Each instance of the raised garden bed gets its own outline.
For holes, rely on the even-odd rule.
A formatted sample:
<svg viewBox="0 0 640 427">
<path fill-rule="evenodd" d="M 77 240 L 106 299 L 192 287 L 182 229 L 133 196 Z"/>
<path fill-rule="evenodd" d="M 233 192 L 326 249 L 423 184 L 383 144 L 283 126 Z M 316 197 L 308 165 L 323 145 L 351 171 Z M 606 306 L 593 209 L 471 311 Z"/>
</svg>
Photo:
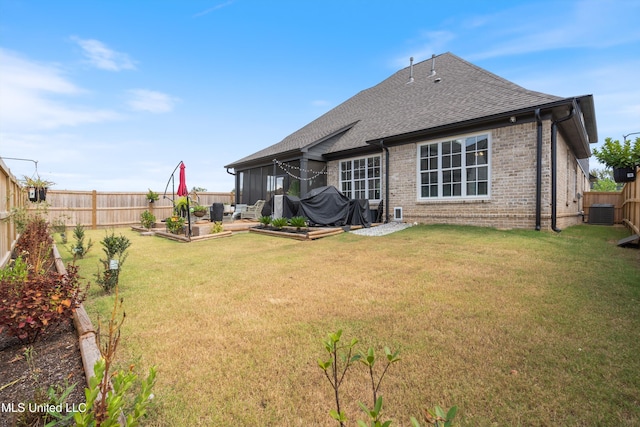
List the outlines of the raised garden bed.
<svg viewBox="0 0 640 427">
<path fill-rule="evenodd" d="M 4 409 L 10 408 L 9 412 L 3 410 L 0 420 L 0 427 L 15 425 L 17 423 L 36 423 L 38 409 L 34 401 L 38 389 L 46 392 L 50 386 L 63 388 L 67 385 L 76 384 L 62 406 L 63 410 L 72 409 L 78 410 L 85 401 L 84 390 L 89 376 L 93 376 L 93 365 L 101 356 L 95 340 L 95 333 L 84 308 L 81 304 L 75 311 L 73 317 L 31 344 L 23 344 L 17 338 L 9 337 L 5 334 L 0 334 L 0 402 L 6 405 Z M 56 271 L 61 274 L 66 274 L 66 269 L 54 244 L 53 249 Z"/>
<path fill-rule="evenodd" d="M 254 227 L 249 229 L 250 232 L 278 237 L 289 238 L 299 240 L 313 240 L 324 237 L 340 234 L 344 232 L 343 228 L 337 227 L 326 227 L 298 229 L 294 227 L 285 227 L 278 229 L 271 227 Z"/>
<path fill-rule="evenodd" d="M 189 242 L 207 240 L 231 236 L 233 234 L 230 230 L 212 234 L 199 234 L 200 230 L 197 226 L 193 226 L 192 230 L 195 233 L 190 238 L 182 234 L 175 234 L 167 232 L 165 229 L 157 228 L 151 229 L 149 230 L 143 227 L 135 226 L 131 226 L 132 230 L 137 231 L 145 235 L 154 235 L 165 238 L 181 242 Z"/>
</svg>

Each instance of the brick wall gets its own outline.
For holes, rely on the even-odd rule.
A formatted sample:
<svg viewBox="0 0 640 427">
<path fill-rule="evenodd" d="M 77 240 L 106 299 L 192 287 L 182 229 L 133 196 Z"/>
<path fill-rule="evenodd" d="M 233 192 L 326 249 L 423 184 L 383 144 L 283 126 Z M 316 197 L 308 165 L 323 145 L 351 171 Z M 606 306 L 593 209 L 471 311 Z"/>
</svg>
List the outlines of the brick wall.
<svg viewBox="0 0 640 427">
<path fill-rule="evenodd" d="M 524 123 L 490 130 L 491 142 L 490 198 L 480 200 L 439 200 L 419 201 L 417 186 L 417 146 L 423 142 L 390 147 L 390 196 L 388 204 L 392 216 L 394 207 L 402 207 L 404 222 L 437 223 L 485 226 L 500 228 L 535 228 L 536 184 L 536 123 Z M 577 194 L 582 194 L 588 187 L 588 180 L 562 137 L 558 133 L 557 180 L 557 226 L 563 228 L 581 222 L 582 200 Z M 551 229 L 551 191 L 550 156 L 551 122 L 546 120 L 543 125 L 542 205 L 541 209 L 542 229 Z M 338 175 L 338 161 L 328 164 L 328 184 L 339 188 Z M 387 170 L 383 170 L 383 188 Z"/>
</svg>

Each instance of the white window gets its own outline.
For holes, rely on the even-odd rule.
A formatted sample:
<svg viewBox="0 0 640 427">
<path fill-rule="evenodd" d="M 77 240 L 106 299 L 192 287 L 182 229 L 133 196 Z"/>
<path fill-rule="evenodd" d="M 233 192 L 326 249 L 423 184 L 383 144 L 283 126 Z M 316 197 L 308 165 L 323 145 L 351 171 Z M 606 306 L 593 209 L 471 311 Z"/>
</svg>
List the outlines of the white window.
<svg viewBox="0 0 640 427">
<path fill-rule="evenodd" d="M 422 144 L 418 145 L 418 199 L 426 200 L 431 199 L 481 198 L 488 198 L 490 185 L 489 179 L 490 171 L 490 134 L 480 134 L 461 138 Z"/>
<path fill-rule="evenodd" d="M 379 200 L 381 196 L 381 159 L 379 155 L 370 157 L 347 160 L 340 162 L 340 190 L 348 197 L 352 199 L 360 199 Z"/>
</svg>

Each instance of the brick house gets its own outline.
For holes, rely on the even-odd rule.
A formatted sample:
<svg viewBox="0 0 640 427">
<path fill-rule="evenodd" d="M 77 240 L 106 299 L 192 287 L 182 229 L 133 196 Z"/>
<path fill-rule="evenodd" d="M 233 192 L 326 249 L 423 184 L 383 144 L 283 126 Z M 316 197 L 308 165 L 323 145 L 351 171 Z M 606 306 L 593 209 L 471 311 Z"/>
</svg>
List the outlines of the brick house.
<svg viewBox="0 0 640 427">
<path fill-rule="evenodd" d="M 236 202 L 250 204 L 260 199 L 268 200 L 275 194 L 285 193 L 303 196 L 311 189 L 332 184 L 350 198 L 367 199 L 373 207 L 384 199 L 384 216 L 389 220 L 402 220 L 408 222 L 462 224 L 509 228 L 559 229 L 582 222 L 582 194 L 589 189 L 588 157 L 592 154 L 588 145 L 597 141 L 596 119 L 592 94 L 565 98 L 525 89 L 474 65 L 450 53 L 445 53 L 400 70 L 374 87 L 364 90 L 275 144 L 226 166 L 227 170 L 233 169 L 236 177 Z"/>
</svg>

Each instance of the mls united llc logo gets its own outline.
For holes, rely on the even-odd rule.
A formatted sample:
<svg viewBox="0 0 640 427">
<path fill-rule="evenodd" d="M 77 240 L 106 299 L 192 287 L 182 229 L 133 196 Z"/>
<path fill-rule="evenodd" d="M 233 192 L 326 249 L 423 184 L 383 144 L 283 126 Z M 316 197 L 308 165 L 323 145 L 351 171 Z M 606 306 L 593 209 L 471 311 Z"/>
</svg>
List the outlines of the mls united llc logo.
<svg viewBox="0 0 640 427">
<path fill-rule="evenodd" d="M 86 403 L 72 404 L 67 404 L 69 403 L 55 405 L 51 404 L 22 403 L 10 403 L 0 402 L 0 412 L 7 413 L 21 413 L 25 412 L 40 413 L 55 413 L 86 412 Z"/>
</svg>

